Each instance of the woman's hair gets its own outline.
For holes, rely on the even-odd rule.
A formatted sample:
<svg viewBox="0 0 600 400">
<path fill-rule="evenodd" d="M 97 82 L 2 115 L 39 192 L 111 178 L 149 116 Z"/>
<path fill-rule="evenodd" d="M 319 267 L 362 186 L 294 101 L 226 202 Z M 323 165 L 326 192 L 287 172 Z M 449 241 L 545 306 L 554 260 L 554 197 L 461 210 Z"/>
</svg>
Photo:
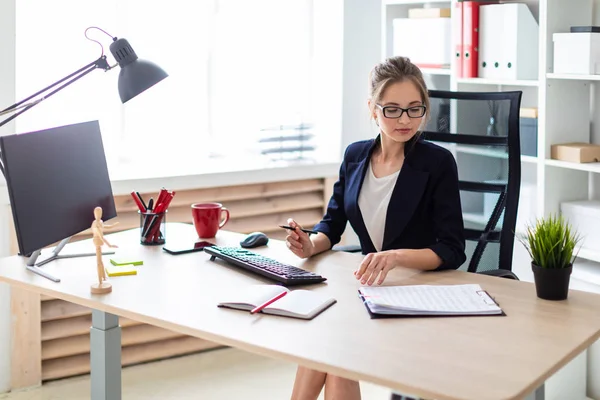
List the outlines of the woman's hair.
<svg viewBox="0 0 600 400">
<path fill-rule="evenodd" d="M 407 58 L 398 56 L 389 58 L 375 66 L 371 71 L 369 75 L 369 87 L 371 114 L 373 114 L 377 103 L 380 101 L 388 87 L 395 83 L 409 80 L 416 86 L 420 93 L 423 104 L 426 108 L 426 112 L 423 123 L 426 123 L 430 113 L 430 101 L 426 84 L 420 69 Z M 419 139 L 421 132 L 418 132 L 410 141 L 411 144 Z"/>
</svg>

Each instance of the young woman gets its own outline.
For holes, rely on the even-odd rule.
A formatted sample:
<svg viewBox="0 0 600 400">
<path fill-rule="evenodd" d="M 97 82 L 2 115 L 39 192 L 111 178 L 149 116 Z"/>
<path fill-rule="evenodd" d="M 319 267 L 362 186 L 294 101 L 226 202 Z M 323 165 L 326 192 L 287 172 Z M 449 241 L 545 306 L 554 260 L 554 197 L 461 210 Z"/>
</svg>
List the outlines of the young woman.
<svg viewBox="0 0 600 400">
<path fill-rule="evenodd" d="M 364 258 L 354 275 L 363 285 L 382 284 L 390 270 L 398 266 L 423 270 L 457 269 L 466 259 L 464 232 L 456 163 L 451 153 L 446 149 L 421 139 L 421 130 L 427 121 L 429 105 L 428 92 L 420 70 L 405 57 L 394 57 L 379 64 L 370 72 L 370 95 L 367 106 L 380 131 L 376 138 L 353 143 L 347 147 L 325 216 L 313 229 L 320 232 L 310 238 L 292 218 L 287 222 L 295 230 L 289 230 L 286 242 L 289 249 L 300 258 L 307 258 L 327 250 L 339 242 L 348 221 L 359 238 Z M 360 399 L 359 383 L 299 366 L 292 395 L 293 400 L 316 399 L 325 384 L 325 399 Z"/>
</svg>

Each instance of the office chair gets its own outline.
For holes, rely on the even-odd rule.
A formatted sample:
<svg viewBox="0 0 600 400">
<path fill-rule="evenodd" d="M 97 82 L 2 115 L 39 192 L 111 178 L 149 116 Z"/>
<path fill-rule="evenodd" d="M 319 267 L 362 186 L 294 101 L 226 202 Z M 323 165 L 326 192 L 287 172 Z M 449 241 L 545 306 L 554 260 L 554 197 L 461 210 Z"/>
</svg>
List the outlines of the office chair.
<svg viewBox="0 0 600 400">
<path fill-rule="evenodd" d="M 458 92 L 433 90 L 429 92 L 431 100 L 430 118 L 423 132 L 424 139 L 443 145 L 453 152 L 457 161 L 465 230 L 467 261 L 459 268 L 469 272 L 480 273 L 511 279 L 519 279 L 511 270 L 521 177 L 519 114 L 522 92 Z M 417 400 L 410 397 L 392 392 L 391 400 Z"/>
<path fill-rule="evenodd" d="M 465 231 L 467 261 L 458 269 L 512 279 L 519 279 L 511 270 L 521 176 L 519 114 L 522 91 L 502 92 L 459 92 L 431 90 L 430 118 L 424 128 L 423 138 L 452 150 L 457 162 Z M 334 250 L 357 252 L 362 250 L 357 246 L 335 246 Z"/>
</svg>

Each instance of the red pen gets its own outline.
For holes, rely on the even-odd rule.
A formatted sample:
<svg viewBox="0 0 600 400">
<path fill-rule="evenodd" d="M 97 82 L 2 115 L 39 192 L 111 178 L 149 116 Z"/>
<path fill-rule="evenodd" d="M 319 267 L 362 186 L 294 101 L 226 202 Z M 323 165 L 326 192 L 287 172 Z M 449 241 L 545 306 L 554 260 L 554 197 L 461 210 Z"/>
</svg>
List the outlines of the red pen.
<svg viewBox="0 0 600 400">
<path fill-rule="evenodd" d="M 166 189 L 164 188 L 162 188 L 159 193 L 156 203 L 157 205 L 163 203 L 164 201 L 165 196 L 167 193 Z M 155 209 L 158 209 L 156 206 Z"/>
<path fill-rule="evenodd" d="M 132 191 L 131 194 L 131 195 L 139 210 L 140 210 L 143 214 L 146 210 L 136 192 Z"/>
<path fill-rule="evenodd" d="M 155 213 L 160 214 L 166 212 L 174 195 L 174 192 L 168 193 L 163 197 L 164 201 L 159 204 L 160 208 L 155 207 Z M 160 231 L 159 229 L 163 216 L 161 215 L 156 217 L 159 219 L 155 222 L 153 220 L 154 226 L 153 224 L 154 228 L 150 230 L 150 236 L 155 242 L 158 238 Z"/>
<path fill-rule="evenodd" d="M 256 307 L 249 312 L 252 314 L 253 314 L 260 311 L 277 300 L 281 298 L 287 294 L 287 291 L 284 291 L 266 302 Z"/>
</svg>

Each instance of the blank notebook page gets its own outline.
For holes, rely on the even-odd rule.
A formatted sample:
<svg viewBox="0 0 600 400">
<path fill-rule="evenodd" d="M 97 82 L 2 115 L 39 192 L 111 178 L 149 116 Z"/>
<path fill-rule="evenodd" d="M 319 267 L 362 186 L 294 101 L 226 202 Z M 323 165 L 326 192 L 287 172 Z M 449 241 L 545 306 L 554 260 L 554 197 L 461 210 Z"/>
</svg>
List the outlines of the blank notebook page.
<svg viewBox="0 0 600 400">
<path fill-rule="evenodd" d="M 295 314 L 308 316 L 320 310 L 324 307 L 324 306 L 336 301 L 328 296 L 324 296 L 314 292 L 315 291 L 301 290 L 294 290 L 291 291 L 271 305 L 265 308 L 271 310 L 279 310 L 291 312 Z"/>
<path fill-rule="evenodd" d="M 378 287 L 361 287 L 360 290 L 368 302 L 374 305 L 403 310 L 412 310 L 438 312 L 478 312 L 501 311 L 498 306 L 478 284 L 466 284 L 462 285 L 421 285 Z"/>
<path fill-rule="evenodd" d="M 276 285 L 253 285 L 244 290 L 232 290 L 221 303 L 238 304 L 242 305 L 247 304 L 256 307 L 266 302 L 274 297 L 284 291 L 288 291 L 288 289 L 284 287 Z"/>
</svg>

